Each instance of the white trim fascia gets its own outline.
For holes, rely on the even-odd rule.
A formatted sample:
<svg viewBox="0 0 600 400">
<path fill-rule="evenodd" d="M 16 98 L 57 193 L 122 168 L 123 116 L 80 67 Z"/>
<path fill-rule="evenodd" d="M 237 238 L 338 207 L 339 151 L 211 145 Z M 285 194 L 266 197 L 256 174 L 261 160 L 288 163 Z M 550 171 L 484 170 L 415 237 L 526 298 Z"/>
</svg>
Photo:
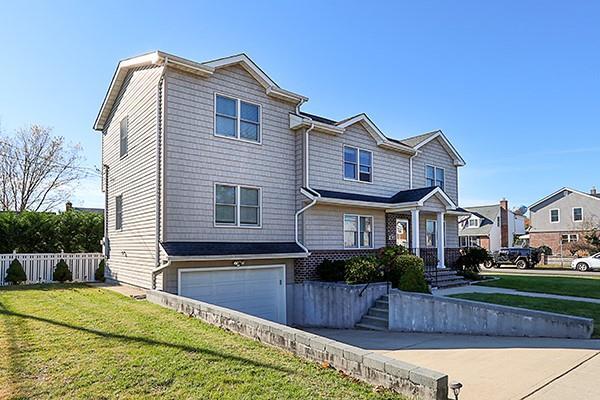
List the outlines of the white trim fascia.
<svg viewBox="0 0 600 400">
<path fill-rule="evenodd" d="M 217 69 L 237 64 L 241 65 L 245 69 L 265 88 L 266 94 L 284 100 L 296 102 L 305 102 L 309 99 L 304 96 L 282 89 L 255 63 L 245 54 L 240 54 L 202 63 L 201 65 Z"/>
<path fill-rule="evenodd" d="M 375 140 L 378 146 L 388 147 L 392 149 L 402 151 L 411 154 L 415 154 L 416 150 L 411 147 L 403 145 L 390 141 L 381 131 L 370 119 L 364 112 L 360 114 L 342 122 L 337 124 L 338 127 L 345 129 L 350 126 L 356 123 L 361 122 L 372 136 Z"/>
<path fill-rule="evenodd" d="M 309 128 L 314 125 L 314 130 L 329 134 L 338 135 L 344 134 L 345 130 L 341 128 L 299 116 L 293 113 L 290 113 L 290 130 L 297 130 L 303 128 Z"/>
<path fill-rule="evenodd" d="M 529 206 L 529 210 L 530 209 L 534 207 L 560 193 L 560 192 L 567 191 L 574 193 L 576 193 L 584 196 L 590 198 L 600 201 L 600 197 L 597 197 L 587 193 L 567 187 L 563 187 L 549 195 L 538 201 Z"/>
<path fill-rule="evenodd" d="M 425 140 L 414 147 L 415 151 L 419 149 L 428 143 L 438 138 L 442 139 L 442 142 L 447 151 L 454 157 L 454 166 L 463 166 L 467 164 L 452 144 L 448 139 L 443 133 L 442 130 L 435 130 L 427 133 L 431 133 L 435 132 L 435 134 Z"/>
<path fill-rule="evenodd" d="M 448 203 L 447 207 L 449 207 L 453 209 L 457 208 L 457 206 L 444 192 L 441 188 L 437 187 L 421 199 L 418 203 L 419 206 L 423 206 L 425 202 L 426 201 L 434 195 L 438 194 L 441 195 L 444 200 Z"/>
<path fill-rule="evenodd" d="M 265 254 L 247 254 L 219 255 L 197 256 L 169 256 L 168 259 L 171 262 L 189 262 L 206 261 L 229 260 L 245 260 L 268 259 L 298 258 L 303 258 L 307 257 L 312 253 L 269 253 Z"/>
<path fill-rule="evenodd" d="M 394 206 L 393 204 L 372 202 L 364 201 L 351 200 L 330 198 L 324 198 L 322 197 L 317 199 L 317 203 L 322 204 L 343 205 L 347 205 L 361 207 L 387 209 Z"/>
</svg>

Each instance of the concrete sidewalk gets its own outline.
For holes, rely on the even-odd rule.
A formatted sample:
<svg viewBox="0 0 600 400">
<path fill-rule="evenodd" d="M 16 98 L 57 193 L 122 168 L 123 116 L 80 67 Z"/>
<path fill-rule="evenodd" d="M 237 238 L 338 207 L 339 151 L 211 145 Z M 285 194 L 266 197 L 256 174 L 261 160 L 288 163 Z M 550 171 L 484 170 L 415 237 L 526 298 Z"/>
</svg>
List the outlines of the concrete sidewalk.
<svg viewBox="0 0 600 400">
<path fill-rule="evenodd" d="M 464 386 L 460 395 L 460 400 L 494 400 L 533 399 L 537 400 L 600 399 L 600 340 L 582 340 L 477 336 L 438 334 L 429 334 L 356 330 L 310 329 L 313 333 L 386 355 L 390 357 L 449 374 L 449 381 L 460 381 Z"/>
<path fill-rule="evenodd" d="M 584 302 L 600 304 L 600 299 L 590 298 L 584 297 L 568 296 L 551 294 L 531 292 L 520 291 L 513 289 L 500 288 L 496 287 L 481 286 L 474 284 L 476 285 L 433 290 L 432 294 L 435 296 L 448 296 L 456 294 L 470 293 L 503 294 L 515 295 L 531 297 L 554 299 Z"/>
</svg>

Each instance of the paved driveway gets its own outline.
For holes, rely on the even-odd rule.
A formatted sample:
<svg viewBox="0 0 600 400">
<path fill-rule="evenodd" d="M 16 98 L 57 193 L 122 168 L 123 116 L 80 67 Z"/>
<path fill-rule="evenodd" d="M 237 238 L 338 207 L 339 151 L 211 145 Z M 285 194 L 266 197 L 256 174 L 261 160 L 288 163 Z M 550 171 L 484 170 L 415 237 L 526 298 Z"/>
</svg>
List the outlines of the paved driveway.
<svg viewBox="0 0 600 400">
<path fill-rule="evenodd" d="M 390 332 L 358 330 L 310 329 L 311 332 L 359 347 L 372 350 L 390 357 L 449 374 L 449 381 L 457 380 L 464 384 L 459 400 L 507 400 L 518 399 L 539 400 L 600 399 L 600 340 L 585 340 L 522 338 Z"/>
</svg>

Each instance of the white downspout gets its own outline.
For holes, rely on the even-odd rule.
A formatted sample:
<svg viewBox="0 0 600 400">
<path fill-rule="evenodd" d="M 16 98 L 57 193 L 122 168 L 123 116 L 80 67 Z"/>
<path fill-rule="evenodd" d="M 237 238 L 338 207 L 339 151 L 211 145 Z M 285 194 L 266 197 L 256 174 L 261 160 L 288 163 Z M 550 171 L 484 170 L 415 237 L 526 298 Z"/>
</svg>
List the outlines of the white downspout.
<svg viewBox="0 0 600 400">
<path fill-rule="evenodd" d="M 170 263 L 165 266 L 160 267 L 160 244 L 161 218 L 160 214 L 161 210 L 161 164 L 160 160 L 161 156 L 161 143 L 164 132 L 163 131 L 163 114 L 162 109 L 164 105 L 162 99 L 164 92 L 162 87 L 163 85 L 168 59 L 165 59 L 161 73 L 158 81 L 157 88 L 156 131 L 156 151 L 155 156 L 156 168 L 155 175 L 156 183 L 155 226 L 155 262 L 156 268 L 151 271 L 151 284 L 152 290 L 156 290 L 156 276 L 159 271 L 167 267 Z"/>
<path fill-rule="evenodd" d="M 317 194 L 317 197 L 312 197 L 312 201 L 307 205 L 295 213 L 295 242 L 305 251 L 303 252 L 309 253 L 309 250 L 300 242 L 299 237 L 299 216 L 307 210 L 316 204 L 317 200 L 320 196 L 319 194 L 310 188 L 309 171 L 310 173 L 309 164 L 309 136 L 310 132 L 314 129 L 315 125 L 311 118 L 305 117 L 311 121 L 311 126 L 305 131 L 304 150 L 304 173 L 305 179 L 304 186 L 310 191 Z M 301 101 L 296 108 L 296 114 L 300 116 L 300 107 L 304 101 Z"/>
<path fill-rule="evenodd" d="M 414 155 L 409 158 L 409 189 L 413 189 L 413 158 L 417 156 L 418 154 L 418 152 L 417 151 Z"/>
</svg>

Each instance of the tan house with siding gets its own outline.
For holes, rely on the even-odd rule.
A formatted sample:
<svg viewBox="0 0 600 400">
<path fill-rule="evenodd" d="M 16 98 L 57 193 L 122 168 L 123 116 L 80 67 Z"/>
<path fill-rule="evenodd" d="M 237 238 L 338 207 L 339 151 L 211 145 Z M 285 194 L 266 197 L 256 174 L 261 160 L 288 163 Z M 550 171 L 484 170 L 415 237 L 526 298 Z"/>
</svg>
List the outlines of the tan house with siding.
<svg viewBox="0 0 600 400">
<path fill-rule="evenodd" d="M 301 106 L 309 99 L 281 88 L 244 54 L 199 63 L 159 51 L 120 61 L 93 128 L 102 132 L 103 189 L 106 197 L 106 225 L 104 242 L 108 279 L 147 288 L 155 288 L 210 302 L 282 322 L 287 321 L 290 294 L 294 283 L 316 278 L 315 267 L 325 258 L 335 259 L 373 253 L 387 244 L 403 244 L 423 256 L 431 267 L 444 268 L 449 262 L 450 249 L 458 248 L 458 217 L 466 213 L 458 207 L 458 168 L 466 164 L 441 130 L 399 140 L 386 135 L 364 114 L 337 121 L 302 112 Z"/>
</svg>

